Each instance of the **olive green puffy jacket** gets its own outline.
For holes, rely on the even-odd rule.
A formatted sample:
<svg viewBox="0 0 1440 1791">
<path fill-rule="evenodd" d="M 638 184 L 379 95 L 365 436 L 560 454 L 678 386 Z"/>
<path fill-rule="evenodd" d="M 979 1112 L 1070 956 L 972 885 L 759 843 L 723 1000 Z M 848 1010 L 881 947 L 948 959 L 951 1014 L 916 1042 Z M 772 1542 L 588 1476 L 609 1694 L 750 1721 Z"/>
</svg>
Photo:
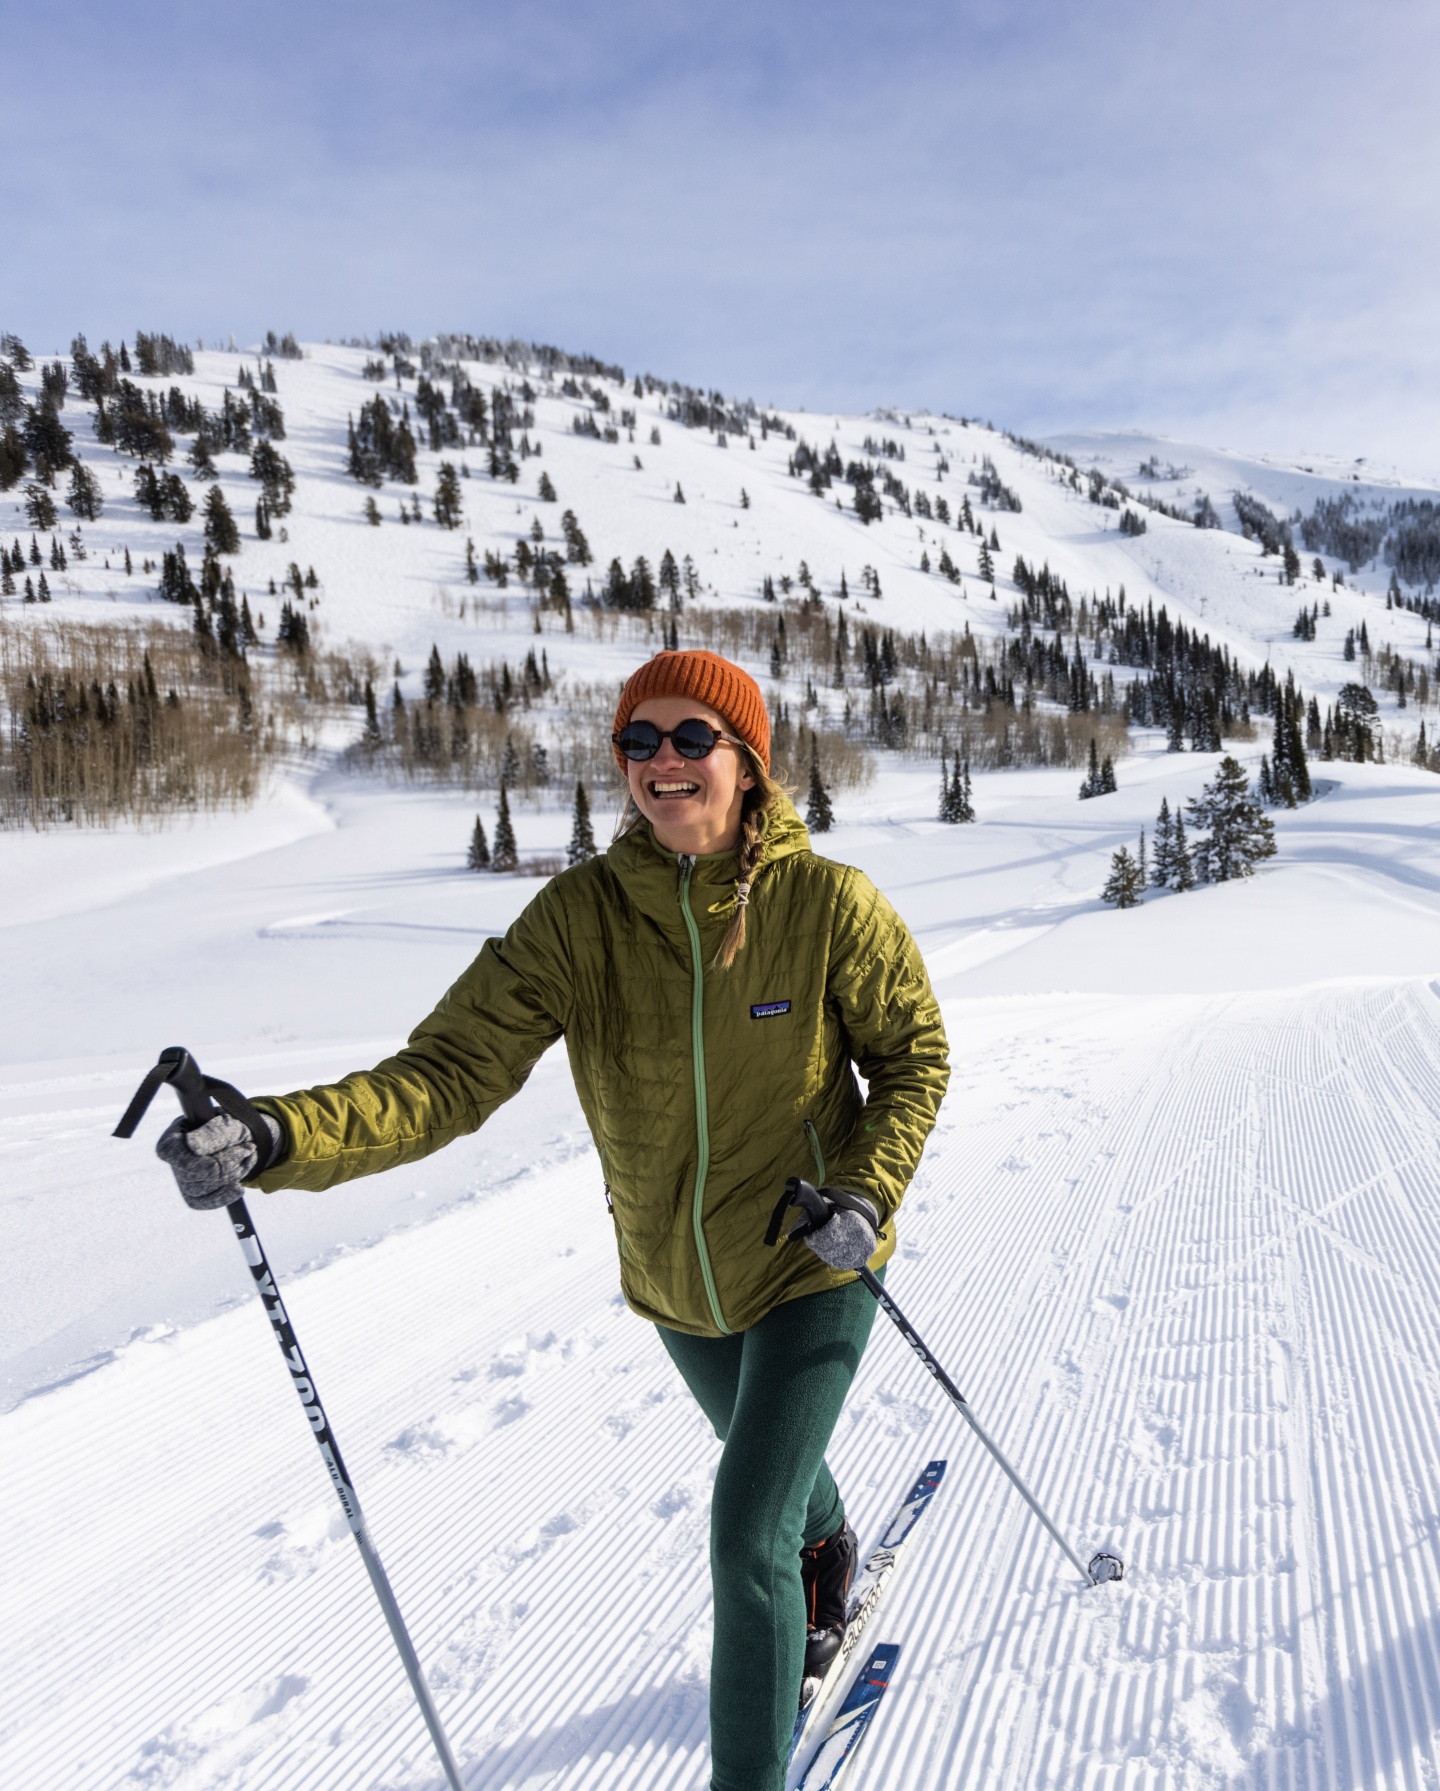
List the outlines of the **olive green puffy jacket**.
<svg viewBox="0 0 1440 1791">
<path fill-rule="evenodd" d="M 580 1100 L 599 1150 L 619 1242 L 623 1293 L 635 1311 L 666 1326 L 707 1336 L 749 1328 L 781 1301 L 851 1281 L 798 1244 L 766 1249 L 763 1233 L 787 1177 L 798 1174 L 867 1196 L 882 1214 L 876 1267 L 894 1251 L 894 1215 L 932 1127 L 948 1078 L 946 1038 L 921 958 L 904 923 L 863 874 L 812 854 L 805 828 L 790 806 L 768 827 L 763 859 L 753 876 L 745 944 L 728 972 L 712 964 L 735 905 L 734 853 L 685 861 L 657 846 L 647 825 L 546 884 L 501 940 L 492 939 L 396 1056 L 333 1085 L 256 1103 L 284 1121 L 291 1149 L 256 1185 L 318 1189 L 422 1157 L 477 1127 L 521 1086 L 545 1048 L 564 1035 Z M 869 1085 L 862 1097 L 851 1061 Z"/>
</svg>

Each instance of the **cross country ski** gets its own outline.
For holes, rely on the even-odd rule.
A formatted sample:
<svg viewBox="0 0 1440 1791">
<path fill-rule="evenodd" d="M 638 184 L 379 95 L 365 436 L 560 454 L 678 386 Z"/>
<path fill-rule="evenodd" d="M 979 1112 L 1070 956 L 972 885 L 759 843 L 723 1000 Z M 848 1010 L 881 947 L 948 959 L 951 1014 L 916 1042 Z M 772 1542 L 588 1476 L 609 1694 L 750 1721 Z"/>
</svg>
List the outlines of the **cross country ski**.
<svg viewBox="0 0 1440 1791">
<path fill-rule="evenodd" d="M 865 1558 L 851 1595 L 842 1643 L 823 1679 L 805 1681 L 792 1744 L 792 1760 L 799 1754 L 807 1731 L 820 1720 L 844 1681 L 847 1667 L 893 1579 L 899 1559 L 899 1551 L 930 1504 L 946 1472 L 947 1461 L 940 1459 L 928 1462 L 895 1509 L 880 1538 Z"/>
<path fill-rule="evenodd" d="M 796 1791 L 835 1791 L 873 1721 L 880 1701 L 889 1685 L 900 1651 L 898 1643 L 883 1643 L 871 1651 L 845 1699 L 826 1731 L 822 1742 L 798 1786 Z"/>
</svg>

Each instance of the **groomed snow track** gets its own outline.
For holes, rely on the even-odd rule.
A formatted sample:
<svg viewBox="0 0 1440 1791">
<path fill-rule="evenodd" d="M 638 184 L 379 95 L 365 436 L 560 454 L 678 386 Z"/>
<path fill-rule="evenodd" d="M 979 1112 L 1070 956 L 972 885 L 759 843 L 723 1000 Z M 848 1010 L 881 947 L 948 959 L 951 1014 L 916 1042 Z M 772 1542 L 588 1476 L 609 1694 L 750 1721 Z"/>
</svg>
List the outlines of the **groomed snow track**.
<svg viewBox="0 0 1440 1791">
<path fill-rule="evenodd" d="M 1413 980 L 1225 997 L 951 1003 L 956 1086 L 906 1215 L 893 1289 L 1082 1553 L 1108 1544 L 1128 1563 L 1123 1585 L 1084 1589 L 882 1320 L 833 1451 L 863 1540 L 917 1464 L 944 1453 L 953 1467 L 881 1627 L 906 1647 L 852 1791 L 1139 1790 L 1255 1785 L 1285 1791 L 1434 1786 L 1440 1773 L 1440 1275 L 1440 1000 Z M 622 1310 L 593 1165 L 558 1167 L 295 1281 L 286 1295 L 473 1790 L 698 1791 L 705 1783 L 706 1506 L 715 1448 L 646 1328 Z M 8 1791 L 154 1786 L 316 1791 L 439 1786 L 422 1728 L 257 1306 L 249 1299 L 214 1321 L 133 1346 L 96 1373 L 25 1403 L 0 1421 L 0 1501 L 12 1513 L 0 1573 L 0 1777 Z"/>
</svg>

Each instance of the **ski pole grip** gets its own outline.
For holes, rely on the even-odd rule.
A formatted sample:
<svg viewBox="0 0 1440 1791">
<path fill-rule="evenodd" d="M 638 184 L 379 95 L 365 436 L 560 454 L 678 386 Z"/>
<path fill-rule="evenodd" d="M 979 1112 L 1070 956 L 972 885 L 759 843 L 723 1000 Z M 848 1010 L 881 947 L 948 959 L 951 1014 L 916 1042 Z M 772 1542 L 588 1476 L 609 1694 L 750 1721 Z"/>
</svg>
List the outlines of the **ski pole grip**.
<svg viewBox="0 0 1440 1791">
<path fill-rule="evenodd" d="M 176 1091 L 185 1120 L 192 1125 L 203 1124 L 220 1110 L 207 1090 L 204 1078 L 195 1060 L 184 1048 L 170 1047 L 161 1052 L 158 1063 L 167 1067 L 165 1078 Z"/>
</svg>

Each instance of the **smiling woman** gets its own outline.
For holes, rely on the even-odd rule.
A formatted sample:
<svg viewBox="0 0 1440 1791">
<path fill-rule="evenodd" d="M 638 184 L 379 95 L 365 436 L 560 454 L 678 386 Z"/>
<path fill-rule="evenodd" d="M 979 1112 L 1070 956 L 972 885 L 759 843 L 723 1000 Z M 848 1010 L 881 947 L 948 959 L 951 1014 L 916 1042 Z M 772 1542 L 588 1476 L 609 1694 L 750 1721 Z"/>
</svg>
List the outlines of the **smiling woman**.
<svg viewBox="0 0 1440 1791">
<path fill-rule="evenodd" d="M 934 1121 L 948 1079 L 947 1044 L 919 951 L 903 923 L 867 878 L 811 853 L 806 829 L 769 769 L 770 723 L 759 687 L 741 668 L 709 651 L 670 652 L 647 661 L 624 686 L 611 737 L 632 801 L 609 852 L 553 877 L 501 940 L 492 939 L 396 1056 L 334 1085 L 257 1101 L 267 1136 L 227 1138 L 227 1174 L 266 1189 L 319 1189 L 421 1157 L 479 1126 L 519 1089 L 544 1051 L 562 1036 L 603 1169 L 627 1304 L 648 1320 L 724 1445 L 711 1506 L 715 1630 L 711 1689 L 712 1785 L 720 1791 L 781 1791 L 798 1703 L 840 1646 L 856 1542 L 824 1455 L 865 1346 L 876 1306 L 856 1271 L 883 1268 L 895 1247 L 895 1215 Z M 792 1175 L 820 1183 L 830 1216 L 800 1243 L 766 1247 L 767 1222 Z M 203 1138 L 179 1130 L 165 1136 L 166 1157 L 192 1205 L 214 1200 Z"/>
</svg>

